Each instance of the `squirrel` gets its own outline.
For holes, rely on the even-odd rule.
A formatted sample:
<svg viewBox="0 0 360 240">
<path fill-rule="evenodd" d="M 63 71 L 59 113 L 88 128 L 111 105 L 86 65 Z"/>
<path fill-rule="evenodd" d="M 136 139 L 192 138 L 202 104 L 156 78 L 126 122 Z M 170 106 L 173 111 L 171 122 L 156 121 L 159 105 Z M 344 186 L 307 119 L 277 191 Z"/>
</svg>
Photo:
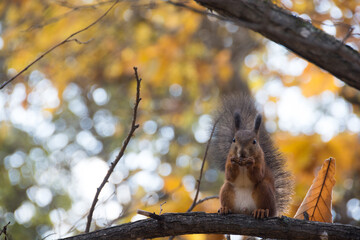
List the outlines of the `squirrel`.
<svg viewBox="0 0 360 240">
<path fill-rule="evenodd" d="M 262 124 L 262 116 L 257 112 L 253 98 L 246 93 L 240 93 L 236 95 L 231 95 L 223 99 L 222 105 L 214 116 L 215 127 L 209 150 L 210 161 L 216 163 L 220 169 L 225 170 L 225 181 L 220 191 L 220 202 L 221 206 L 218 212 L 221 214 L 236 213 L 251 215 L 257 218 L 263 218 L 279 216 L 279 214 L 285 212 L 290 202 L 293 189 L 293 183 L 292 176 L 289 172 L 285 170 L 285 159 L 274 146 L 270 137 Z"/>
</svg>

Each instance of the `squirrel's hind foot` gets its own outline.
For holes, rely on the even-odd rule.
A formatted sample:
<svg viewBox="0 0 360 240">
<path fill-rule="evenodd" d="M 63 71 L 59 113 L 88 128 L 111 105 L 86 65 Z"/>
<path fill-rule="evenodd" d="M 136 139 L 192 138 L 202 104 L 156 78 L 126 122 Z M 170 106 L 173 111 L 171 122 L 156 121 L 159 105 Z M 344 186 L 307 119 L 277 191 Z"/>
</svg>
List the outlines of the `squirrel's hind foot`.
<svg viewBox="0 0 360 240">
<path fill-rule="evenodd" d="M 218 214 L 230 214 L 231 212 L 231 210 L 227 207 L 222 207 L 218 210 Z"/>
<path fill-rule="evenodd" d="M 269 216 L 269 209 L 257 209 L 252 212 L 252 216 L 257 219 L 259 219 L 268 218 Z"/>
</svg>

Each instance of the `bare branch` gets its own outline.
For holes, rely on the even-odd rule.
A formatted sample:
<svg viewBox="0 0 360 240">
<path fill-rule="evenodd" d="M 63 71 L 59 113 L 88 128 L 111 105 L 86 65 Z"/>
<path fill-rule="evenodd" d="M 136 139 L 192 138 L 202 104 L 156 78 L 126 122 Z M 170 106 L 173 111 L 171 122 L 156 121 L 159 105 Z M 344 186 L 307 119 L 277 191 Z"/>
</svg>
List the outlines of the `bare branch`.
<svg viewBox="0 0 360 240">
<path fill-rule="evenodd" d="M 0 237 L 3 233 L 5 236 L 5 238 L 3 239 L 7 240 L 7 228 L 10 223 L 9 221 L 2 229 L 0 232 Z"/>
<path fill-rule="evenodd" d="M 348 38 L 353 35 L 353 32 L 355 28 L 352 26 L 351 25 L 348 29 L 347 33 L 344 38 L 343 37 L 342 43 L 345 43 Z"/>
<path fill-rule="evenodd" d="M 167 236 L 172 235 L 197 234 L 229 234 L 255 236 L 266 238 L 302 240 L 307 239 L 360 239 L 360 227 L 356 226 L 334 223 L 313 222 L 285 217 L 275 218 L 271 218 L 260 220 L 254 219 L 253 217 L 239 214 L 231 214 L 227 215 L 211 214 L 200 212 L 192 212 L 190 213 L 166 213 L 161 215 L 161 219 L 146 219 L 88 233 L 63 239 L 64 240 L 90 240 L 94 239 L 101 240 L 140 239 L 147 239 Z"/>
<path fill-rule="evenodd" d="M 87 41 L 81 41 L 75 38 L 73 39 L 68 39 L 67 42 L 74 41 L 79 44 L 87 44 L 91 42 L 92 41 L 94 40 L 92 39 L 91 39 Z"/>
<path fill-rule="evenodd" d="M 115 6 L 119 1 L 120 0 L 116 0 L 112 5 L 106 12 L 93 22 L 89 25 L 82 29 L 75 32 L 70 35 L 65 39 L 59 43 L 55 45 L 43 53 L 32 62 L 29 64 L 27 66 L 14 76 L 8 80 L 1 84 L 0 89 L 2 89 L 8 84 L 14 80 L 19 76 L 26 71 L 33 65 L 51 52 L 55 49 L 64 44 L 71 41 L 76 41 L 74 40 L 69 40 L 73 37 L 87 30 L 96 24 L 104 18 Z"/>
<path fill-rule="evenodd" d="M 112 162 L 110 167 L 107 173 L 99 187 L 98 187 L 92 203 L 91 208 L 90 208 L 85 232 L 89 232 L 92 219 L 92 217 L 96 204 L 98 200 L 98 197 L 102 189 L 108 181 L 117 164 L 120 160 L 124 153 L 129 142 L 135 131 L 139 126 L 136 122 L 138 106 L 141 100 L 140 95 L 140 84 L 142 79 L 138 76 L 137 68 L 135 67 L 134 66 L 135 77 L 137 82 L 136 97 L 135 105 L 133 111 L 133 117 L 130 130 L 124 142 L 120 151 L 114 161 Z"/>
<path fill-rule="evenodd" d="M 56 234 L 57 233 L 51 233 L 47 235 L 40 240 L 44 240 L 49 237 Z"/>
<path fill-rule="evenodd" d="M 153 213 L 146 211 L 138 209 L 137 211 L 137 215 L 138 214 L 148 217 L 158 220 L 162 220 L 161 211 L 162 213 L 162 205 L 166 203 L 166 201 L 161 204 L 160 205 L 160 213 L 158 214 Z M 214 199 L 218 199 L 220 197 L 216 195 L 214 196 L 210 196 L 205 198 L 198 201 L 194 204 L 192 205 L 196 206 L 208 200 Z M 169 239 L 173 239 L 173 235 L 172 237 Z M 189 210 L 188 212 L 190 212 Z"/>
<path fill-rule="evenodd" d="M 157 214 L 142 210 L 137 210 L 137 214 L 138 214 L 148 217 L 158 220 L 162 220 L 163 219 L 161 215 L 157 215 Z"/>
<path fill-rule="evenodd" d="M 198 195 L 200 190 L 200 186 L 203 172 L 203 170 L 205 163 L 209 147 L 215 130 L 215 128 L 219 120 L 218 118 L 217 120 L 214 124 L 208 141 L 205 152 L 201 167 L 200 172 L 199 178 L 197 181 L 197 188 L 195 196 L 192 204 L 187 211 L 187 212 L 191 212 L 193 209 L 198 203 L 197 204 Z"/>
<path fill-rule="evenodd" d="M 186 212 L 190 212 L 199 204 L 209 199 L 216 198 L 214 197 L 209 197 L 208 199 L 204 199 L 200 200 L 197 202 L 198 195 L 200 190 L 200 186 L 203 172 L 203 170 L 205 163 L 208 151 L 212 138 L 216 126 L 219 120 L 218 118 L 217 120 L 214 124 L 208 141 L 205 152 L 200 171 L 199 179 L 197 181 L 197 188 L 195 196 L 193 201 L 191 205 Z M 174 236 L 169 237 L 169 240 L 175 239 L 174 238 Z M 216 196 L 217 198 L 219 197 L 217 196 Z M 171 3 L 173 4 L 172 1 Z"/>
<path fill-rule="evenodd" d="M 199 200 L 199 201 L 196 202 L 195 206 L 196 206 L 208 200 L 217 199 L 220 197 L 217 195 L 213 195 L 215 196 L 209 196 Z"/>
<path fill-rule="evenodd" d="M 165 200 L 164 202 L 160 204 L 160 208 L 159 215 L 161 215 L 162 211 L 163 211 L 162 206 L 167 203 Z"/>
</svg>

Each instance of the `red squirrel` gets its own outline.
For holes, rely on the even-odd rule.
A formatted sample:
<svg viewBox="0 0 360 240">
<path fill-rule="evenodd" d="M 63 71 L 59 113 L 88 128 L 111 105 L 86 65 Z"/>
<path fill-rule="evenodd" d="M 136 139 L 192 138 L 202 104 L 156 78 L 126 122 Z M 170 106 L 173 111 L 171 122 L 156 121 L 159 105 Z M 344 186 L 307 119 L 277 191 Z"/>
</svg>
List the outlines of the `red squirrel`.
<svg viewBox="0 0 360 240">
<path fill-rule="evenodd" d="M 285 211 L 290 202 L 293 185 L 291 174 L 285 170 L 285 160 L 274 146 L 268 134 L 261 123 L 262 119 L 261 115 L 257 113 L 254 102 L 250 96 L 245 94 L 240 94 L 225 98 L 222 106 L 216 117 L 218 118 L 214 133 L 213 140 L 210 147 L 210 155 L 213 161 L 217 162 L 225 171 L 225 181 L 220 191 L 220 202 L 221 206 L 218 212 L 221 214 L 236 213 L 251 215 L 258 218 L 274 217 Z"/>
</svg>

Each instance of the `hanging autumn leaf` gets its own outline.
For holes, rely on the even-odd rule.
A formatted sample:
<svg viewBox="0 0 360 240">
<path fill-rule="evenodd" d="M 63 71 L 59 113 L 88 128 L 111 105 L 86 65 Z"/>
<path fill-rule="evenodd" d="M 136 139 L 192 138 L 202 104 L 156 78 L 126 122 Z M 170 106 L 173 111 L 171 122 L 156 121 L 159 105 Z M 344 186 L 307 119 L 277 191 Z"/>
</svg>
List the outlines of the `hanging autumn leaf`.
<svg viewBox="0 0 360 240">
<path fill-rule="evenodd" d="M 320 170 L 317 176 L 314 180 L 312 185 L 306 195 L 302 203 L 295 214 L 294 218 L 301 219 L 307 218 L 312 221 L 328 222 L 332 222 L 332 215 L 331 211 L 332 207 L 332 189 L 336 182 L 334 177 L 335 173 L 335 158 L 330 158 L 325 161 Z"/>
</svg>

